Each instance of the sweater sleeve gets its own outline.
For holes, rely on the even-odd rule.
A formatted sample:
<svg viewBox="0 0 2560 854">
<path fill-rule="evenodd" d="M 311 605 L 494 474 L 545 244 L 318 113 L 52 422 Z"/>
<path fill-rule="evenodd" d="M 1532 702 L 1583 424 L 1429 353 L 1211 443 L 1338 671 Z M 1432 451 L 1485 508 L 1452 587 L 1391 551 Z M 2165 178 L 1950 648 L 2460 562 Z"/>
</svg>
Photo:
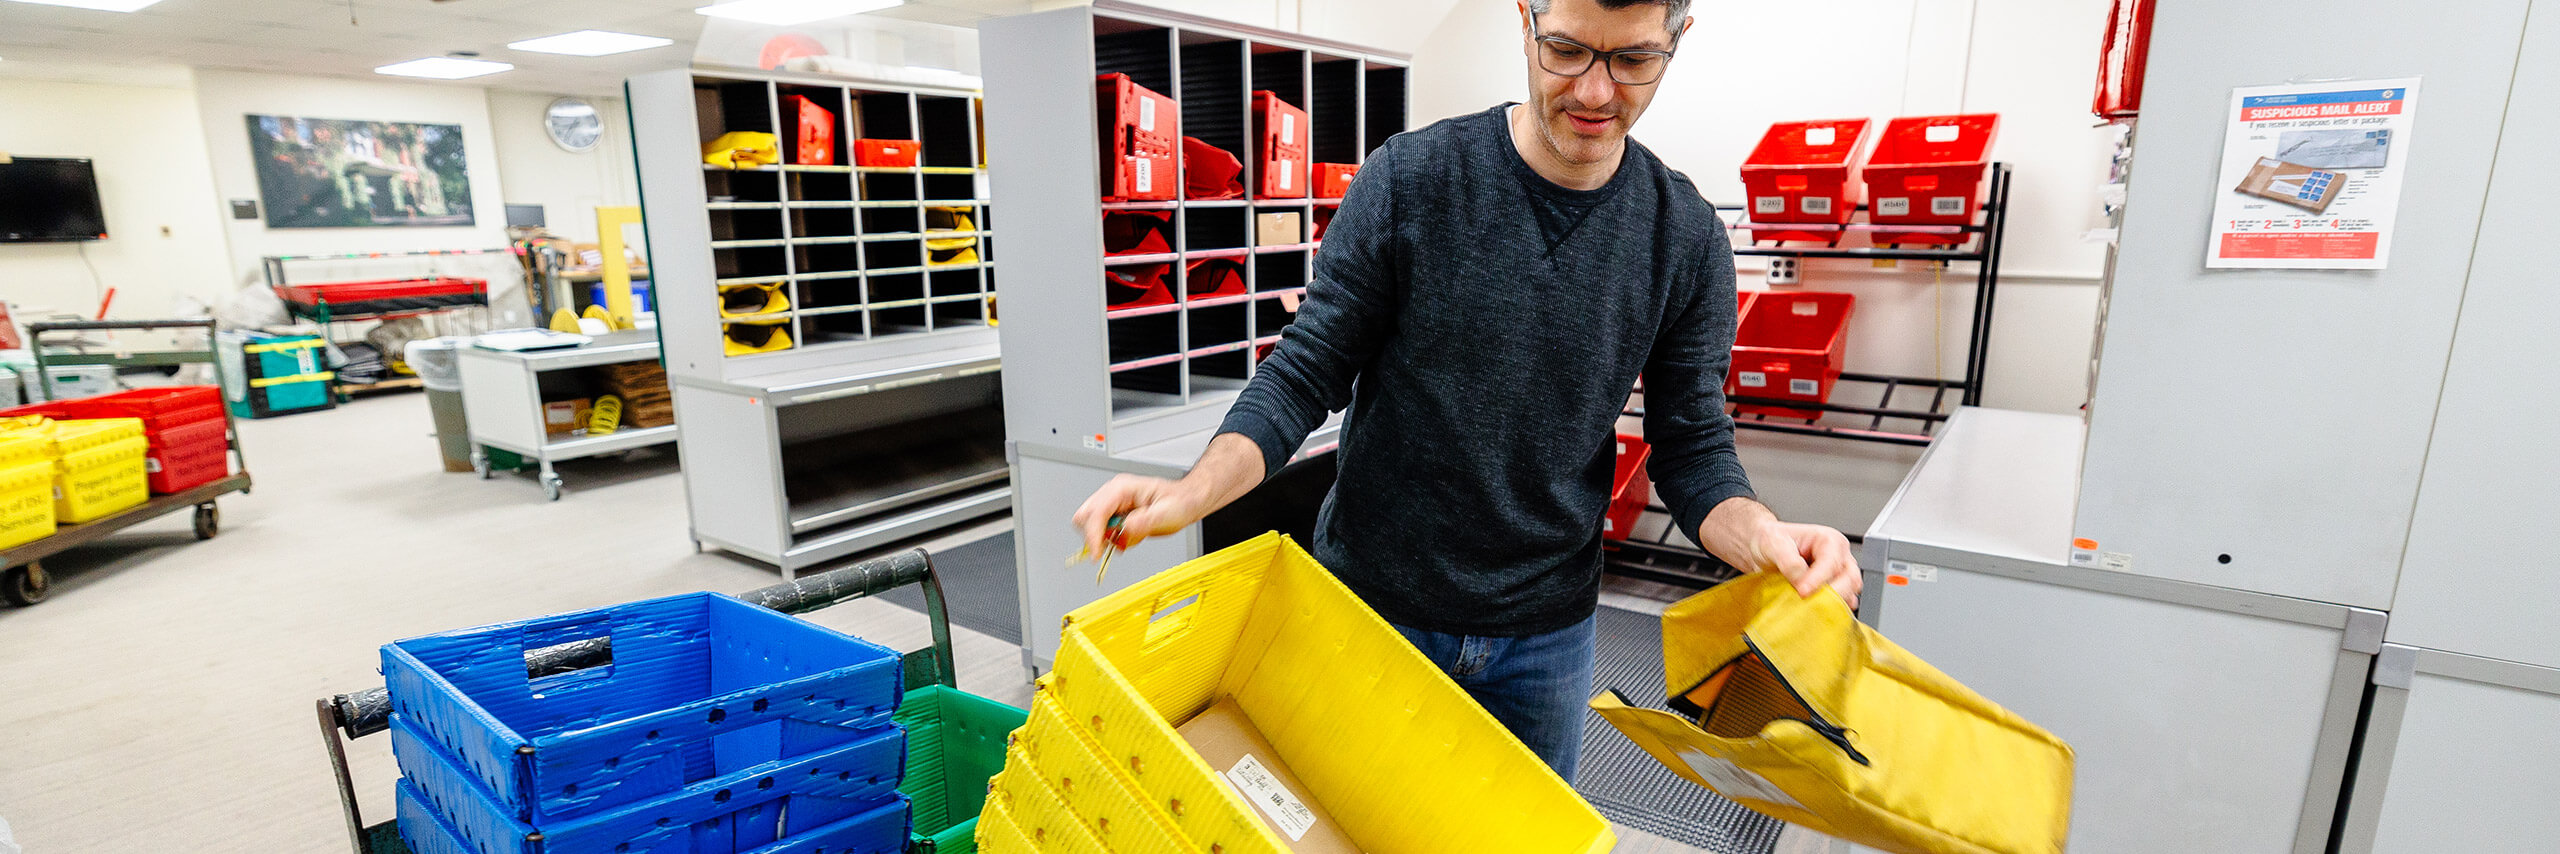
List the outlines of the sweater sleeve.
<svg viewBox="0 0 2560 854">
<path fill-rule="evenodd" d="M 1684 534 L 1695 537 L 1705 516 L 1720 503 L 1733 497 L 1756 497 L 1736 451 L 1733 424 L 1723 393 L 1737 321 L 1736 277 L 1727 232 L 1710 216 L 1705 237 L 1710 246 L 1693 272 L 1695 285 L 1687 290 L 1690 304 L 1676 309 L 1659 332 L 1644 373 L 1646 438 L 1653 448 L 1648 467 L 1651 478 Z"/>
<path fill-rule="evenodd" d="M 1392 140 L 1368 158 L 1330 223 L 1314 259 L 1314 276 L 1295 318 L 1230 409 L 1217 432 L 1239 434 L 1254 442 L 1264 455 L 1266 478 L 1278 471 L 1329 413 L 1349 406 L 1354 380 L 1375 358 L 1399 312 L 1401 281 L 1400 258 L 1395 249 L 1396 143 Z"/>
</svg>

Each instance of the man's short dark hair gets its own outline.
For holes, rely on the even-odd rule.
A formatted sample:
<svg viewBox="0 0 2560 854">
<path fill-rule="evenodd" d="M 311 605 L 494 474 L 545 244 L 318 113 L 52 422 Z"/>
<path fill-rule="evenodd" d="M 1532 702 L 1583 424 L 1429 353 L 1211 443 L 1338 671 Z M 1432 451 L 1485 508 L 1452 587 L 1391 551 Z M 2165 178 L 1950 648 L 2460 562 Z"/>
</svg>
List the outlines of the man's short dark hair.
<svg viewBox="0 0 2560 854">
<path fill-rule="evenodd" d="M 1615 10 L 1644 5 L 1657 5 L 1665 8 L 1665 26 L 1667 30 L 1677 34 L 1680 22 L 1687 17 L 1692 0 L 1594 0 L 1602 7 Z M 1532 12 L 1546 15 L 1550 10 L 1554 0 L 1529 0 L 1529 6 Z"/>
</svg>

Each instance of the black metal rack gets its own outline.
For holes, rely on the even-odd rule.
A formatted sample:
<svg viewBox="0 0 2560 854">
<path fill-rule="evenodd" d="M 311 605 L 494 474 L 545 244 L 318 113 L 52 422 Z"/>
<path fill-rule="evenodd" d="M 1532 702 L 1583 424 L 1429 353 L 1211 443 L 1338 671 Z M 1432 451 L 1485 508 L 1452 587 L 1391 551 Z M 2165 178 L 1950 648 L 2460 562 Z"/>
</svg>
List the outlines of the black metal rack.
<svg viewBox="0 0 2560 854">
<path fill-rule="evenodd" d="M 1893 260 L 1976 263 L 1976 285 L 1966 352 L 1960 379 L 1843 372 L 1835 385 L 1833 401 L 1820 403 L 1737 396 L 1727 398 L 1738 429 L 1925 447 L 1958 405 L 1980 405 L 2013 173 L 2005 163 L 1991 164 L 1990 196 L 1977 224 L 1931 228 L 1874 225 L 1863 220 L 1843 226 L 1750 223 L 1747 218 L 1728 222 L 1728 229 L 1851 234 L 1884 231 L 1934 231 L 1974 235 L 1959 247 L 1923 249 L 1894 246 L 1850 246 L 1790 247 L 1781 243 L 1736 245 L 1734 255 L 1755 257 Z M 1625 577 L 1700 589 L 1734 576 L 1734 569 L 1689 543 L 1686 536 L 1664 525 L 1659 536 L 1608 543 L 1606 558 L 1607 572 Z M 1789 419 L 1740 411 L 1747 404 L 1821 412 L 1815 419 Z M 1641 382 L 1623 415 L 1644 416 Z M 1844 393 L 1853 391 L 1870 404 L 1838 402 Z M 1719 213 L 1740 213 L 1742 207 L 1718 205 Z M 1668 515 L 1668 509 L 1654 504 L 1647 514 Z"/>
</svg>

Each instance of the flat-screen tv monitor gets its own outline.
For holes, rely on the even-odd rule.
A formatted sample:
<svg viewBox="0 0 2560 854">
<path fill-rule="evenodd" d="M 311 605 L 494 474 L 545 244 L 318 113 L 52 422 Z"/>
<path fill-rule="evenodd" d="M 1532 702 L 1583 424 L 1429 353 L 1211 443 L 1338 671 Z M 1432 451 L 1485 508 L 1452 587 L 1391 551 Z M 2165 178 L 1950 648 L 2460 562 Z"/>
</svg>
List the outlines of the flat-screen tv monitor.
<svg viewBox="0 0 2560 854">
<path fill-rule="evenodd" d="M 21 157 L 0 164 L 0 243 L 104 240 L 108 233 L 90 160 L 83 158 L 53 158 Z"/>
</svg>

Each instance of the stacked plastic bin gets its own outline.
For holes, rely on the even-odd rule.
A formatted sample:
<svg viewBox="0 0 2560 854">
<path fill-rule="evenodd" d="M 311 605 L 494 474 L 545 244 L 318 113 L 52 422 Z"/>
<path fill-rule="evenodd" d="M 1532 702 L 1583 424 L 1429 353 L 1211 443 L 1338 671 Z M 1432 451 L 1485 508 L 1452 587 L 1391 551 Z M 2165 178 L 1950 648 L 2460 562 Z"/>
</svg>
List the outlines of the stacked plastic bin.
<svg viewBox="0 0 2560 854">
<path fill-rule="evenodd" d="M 227 429 L 218 386 L 181 386 L 131 390 L 51 404 L 72 418 L 132 418 L 141 420 L 148 448 L 145 469 L 150 493 L 172 494 L 218 480 L 229 474 Z"/>
<path fill-rule="evenodd" d="M 68 420 L 22 413 L 37 407 L 21 407 L 10 411 L 19 415 L 0 422 L 0 435 L 36 440 L 51 473 L 49 484 L 55 521 L 60 524 L 86 523 L 144 503 L 149 496 L 145 466 L 147 444 L 141 420 L 128 418 Z M 56 404 L 40 405 L 51 415 L 64 415 Z"/>
<path fill-rule="evenodd" d="M 1003 771 L 993 780 L 977 833 L 983 852 L 1280 854 L 1291 847 L 1242 796 L 1175 729 L 1222 699 L 1232 699 L 1308 792 L 1361 850 L 1391 854 L 1422 851 L 1603 852 L 1614 842 L 1608 824 L 1495 720 L 1292 541 L 1270 533 L 1161 573 L 1068 615 L 1054 671 L 1040 681 L 1029 722 L 1014 734 Z"/>
<path fill-rule="evenodd" d="M 51 492 L 53 473 L 48 444 L 38 436 L 0 431 L 0 550 L 14 547 L 51 535 L 56 525 Z"/>
<path fill-rule="evenodd" d="M 222 332 L 217 338 L 224 363 L 225 399 L 236 417 L 258 418 L 331 408 L 336 404 L 328 382 L 336 377 L 323 358 L 326 342 L 317 335 L 265 335 L 257 333 Z"/>
<path fill-rule="evenodd" d="M 1960 115 L 1897 118 L 1888 123 L 1867 160 L 1863 175 L 1868 191 L 1871 222 L 1880 225 L 1970 226 L 1987 190 L 1988 154 L 1997 133 L 1998 114 L 1966 114 Z M 1962 245 L 1972 239 L 1968 233 L 1879 231 L 1871 237 L 1877 245 L 1923 244 Z"/>
<path fill-rule="evenodd" d="M 1869 122 L 1864 119 L 1782 122 L 1771 126 L 1740 168 L 1749 201 L 1749 221 L 1754 224 L 1797 223 L 1837 226 L 1849 223 L 1862 198 L 1859 174 L 1865 160 L 1863 144 Z M 1757 240 L 1839 242 L 1842 232 L 1836 230 L 1754 229 L 1750 235 Z"/>
<path fill-rule="evenodd" d="M 1848 293 L 1769 291 L 1748 300 L 1738 323 L 1726 391 L 1729 397 L 1826 403 L 1843 370 L 1849 317 L 1854 306 L 1854 296 Z M 1744 413 L 1812 420 L 1822 415 L 1820 410 L 1749 403 L 1737 407 Z"/>
<path fill-rule="evenodd" d="M 398 641 L 382 649 L 382 666 L 392 700 L 391 732 L 399 768 L 398 811 L 402 839 L 419 854 L 585 854 L 589 852 L 746 852 L 766 849 L 853 854 L 897 854 L 909 844 L 910 806 L 903 793 L 908 734 L 893 720 L 901 701 L 900 656 L 885 648 L 723 595 L 704 592 Z"/>
</svg>

